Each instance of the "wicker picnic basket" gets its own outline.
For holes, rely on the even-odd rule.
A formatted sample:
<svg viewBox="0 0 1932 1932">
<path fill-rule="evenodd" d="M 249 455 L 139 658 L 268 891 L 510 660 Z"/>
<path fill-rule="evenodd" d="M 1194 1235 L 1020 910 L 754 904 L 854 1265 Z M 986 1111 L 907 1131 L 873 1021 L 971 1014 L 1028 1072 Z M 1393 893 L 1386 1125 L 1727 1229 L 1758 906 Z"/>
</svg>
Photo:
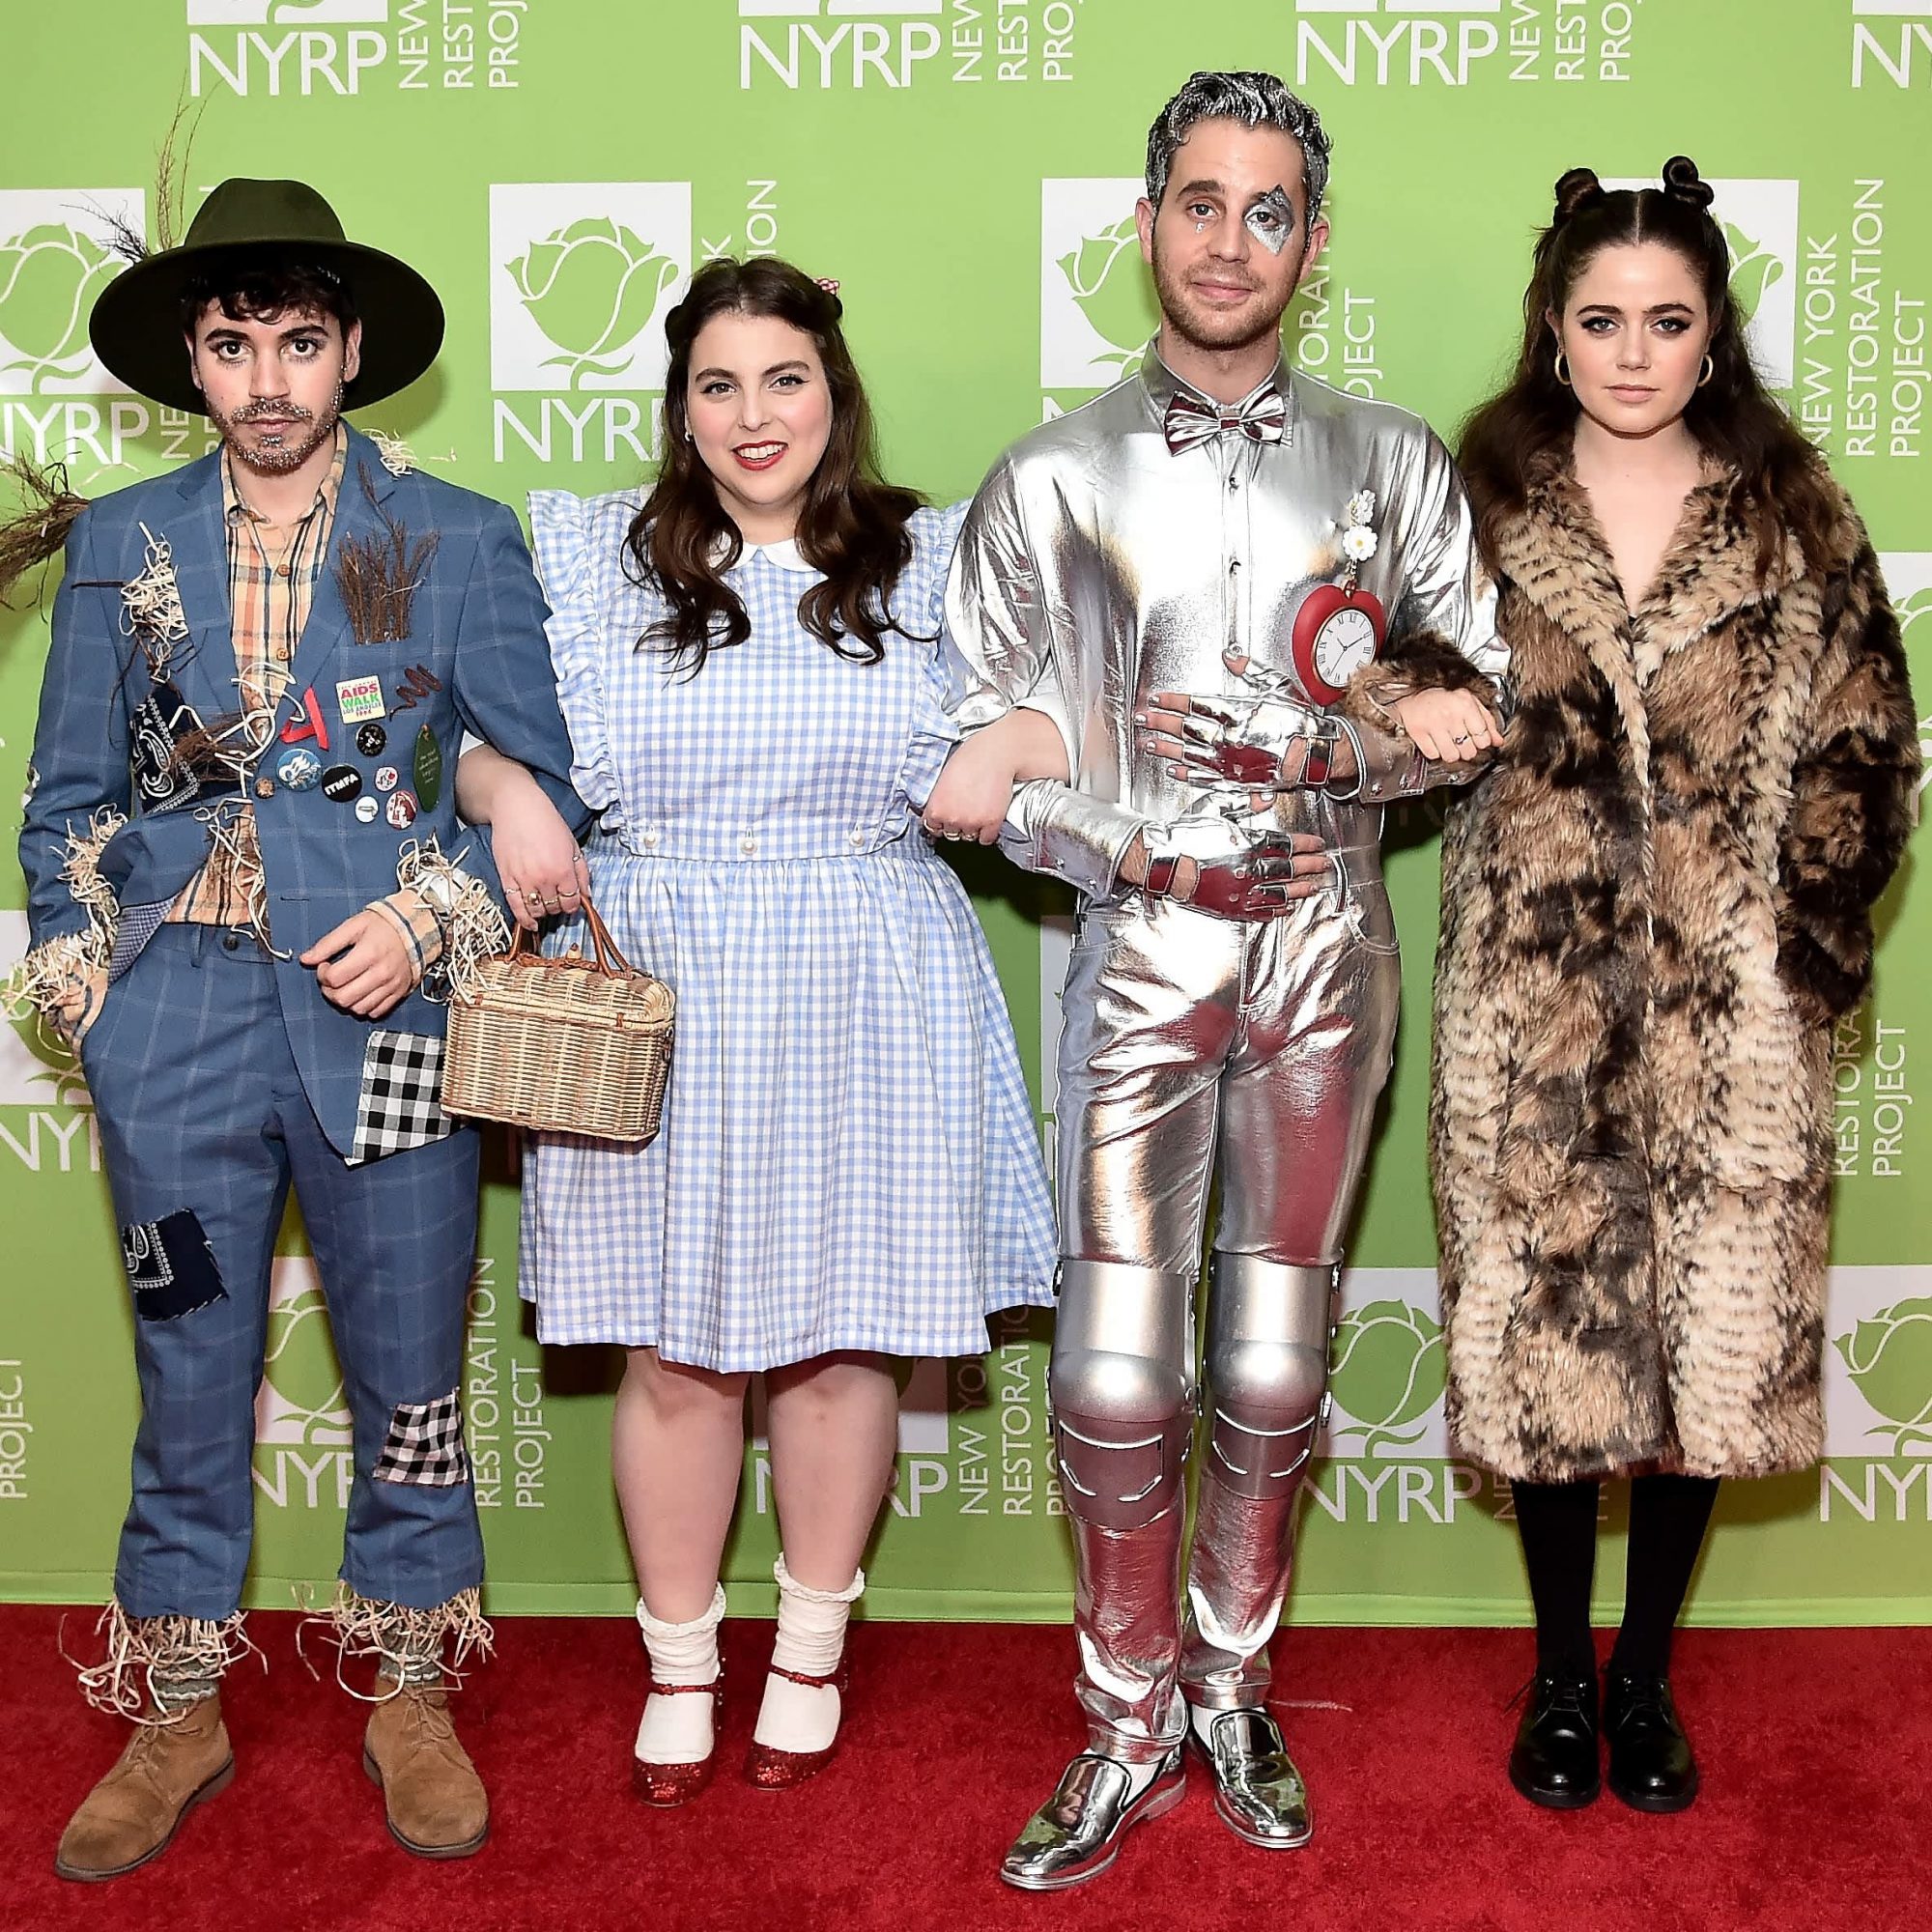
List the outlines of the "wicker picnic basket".
<svg viewBox="0 0 1932 1932">
<path fill-rule="evenodd" d="M 675 1002 L 669 987 L 628 964 L 587 898 L 582 908 L 596 956 L 585 959 L 578 948 L 555 957 L 537 953 L 520 925 L 508 952 L 484 961 L 473 997 L 451 1001 L 441 1100 L 446 1111 L 521 1126 L 642 1144 L 657 1136 L 669 1070 Z"/>
</svg>

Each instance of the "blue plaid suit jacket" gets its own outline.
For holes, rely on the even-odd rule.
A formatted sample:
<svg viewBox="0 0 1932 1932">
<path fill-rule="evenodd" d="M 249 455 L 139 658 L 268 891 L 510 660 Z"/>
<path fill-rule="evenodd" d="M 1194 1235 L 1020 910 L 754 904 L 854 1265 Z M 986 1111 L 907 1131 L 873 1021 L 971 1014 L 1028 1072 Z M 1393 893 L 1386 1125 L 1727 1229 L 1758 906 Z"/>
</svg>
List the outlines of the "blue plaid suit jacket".
<svg viewBox="0 0 1932 1932">
<path fill-rule="evenodd" d="M 370 1026 L 440 1036 L 446 1010 L 415 992 L 376 1024 L 333 1008 L 296 957 L 339 922 L 395 889 L 399 846 L 429 838 L 500 891 L 484 831 L 461 827 L 455 814 L 455 767 L 465 728 L 526 766 L 580 834 L 591 815 L 568 786 L 571 753 L 545 637 L 546 609 L 516 517 L 506 506 L 418 472 L 391 475 L 369 439 L 354 430 L 329 547 L 277 723 L 300 717 L 304 692 L 314 691 L 331 737 L 323 763 L 355 766 L 368 796 L 379 765 L 395 764 L 407 788 L 418 728 L 427 725 L 444 760 L 440 797 L 403 831 L 358 819 L 351 806 L 282 785 L 253 798 L 266 877 L 282 1010 L 306 1092 L 332 1145 L 351 1148 Z M 68 830 L 79 833 L 103 805 L 132 815 L 105 849 L 100 869 L 124 908 L 171 902 L 207 858 L 210 836 L 192 809 L 141 812 L 130 777 L 130 718 L 151 690 L 143 653 L 122 627 L 121 586 L 143 569 L 148 531 L 169 543 L 189 638 L 174 647 L 171 679 L 205 721 L 238 711 L 218 452 L 99 499 L 81 515 L 68 542 L 65 580 L 57 595 L 20 845 L 33 943 L 83 927 L 86 918 L 60 878 Z M 440 542 L 413 601 L 411 636 L 399 642 L 356 644 L 334 578 L 344 541 L 387 535 L 374 503 L 414 537 L 436 532 Z M 389 711 L 382 754 L 363 756 L 338 704 L 337 682 L 376 676 Z M 283 749 L 274 742 L 259 762 L 258 776 L 273 776 Z M 399 712 L 410 673 L 423 696 Z"/>
</svg>

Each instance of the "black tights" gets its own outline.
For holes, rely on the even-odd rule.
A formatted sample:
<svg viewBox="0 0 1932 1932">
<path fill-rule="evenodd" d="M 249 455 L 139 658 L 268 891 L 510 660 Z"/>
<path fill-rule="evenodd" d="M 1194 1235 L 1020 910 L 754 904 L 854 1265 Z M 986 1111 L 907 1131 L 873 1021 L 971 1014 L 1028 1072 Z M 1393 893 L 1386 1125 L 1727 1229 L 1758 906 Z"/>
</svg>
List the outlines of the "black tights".
<svg viewBox="0 0 1932 1932">
<path fill-rule="evenodd" d="M 1612 1656 L 1612 1666 L 1637 1674 L 1662 1674 L 1668 1671 L 1672 1634 L 1707 1528 L 1719 1486 L 1718 1479 L 1653 1473 L 1633 1479 L 1625 1610 Z M 1517 1481 L 1511 1484 L 1536 1615 L 1538 1669 L 1593 1675 L 1595 1661 L 1589 1619 L 1600 1486 L 1593 1481 L 1548 1484 Z"/>
</svg>

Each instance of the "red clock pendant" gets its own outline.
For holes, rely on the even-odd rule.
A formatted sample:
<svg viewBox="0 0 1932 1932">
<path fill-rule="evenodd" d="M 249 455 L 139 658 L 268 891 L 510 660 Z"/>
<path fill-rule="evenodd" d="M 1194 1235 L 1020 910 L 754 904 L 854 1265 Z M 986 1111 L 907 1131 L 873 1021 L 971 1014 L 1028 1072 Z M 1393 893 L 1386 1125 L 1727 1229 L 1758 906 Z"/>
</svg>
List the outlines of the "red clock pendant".
<svg viewBox="0 0 1932 1932">
<path fill-rule="evenodd" d="M 1292 636 L 1292 654 L 1298 678 L 1308 696 L 1321 705 L 1338 700 L 1350 678 L 1376 657 L 1386 635 L 1387 620 L 1383 605 L 1374 594 L 1361 588 L 1346 589 L 1333 583 L 1318 585 L 1304 600 L 1295 616 Z"/>
</svg>

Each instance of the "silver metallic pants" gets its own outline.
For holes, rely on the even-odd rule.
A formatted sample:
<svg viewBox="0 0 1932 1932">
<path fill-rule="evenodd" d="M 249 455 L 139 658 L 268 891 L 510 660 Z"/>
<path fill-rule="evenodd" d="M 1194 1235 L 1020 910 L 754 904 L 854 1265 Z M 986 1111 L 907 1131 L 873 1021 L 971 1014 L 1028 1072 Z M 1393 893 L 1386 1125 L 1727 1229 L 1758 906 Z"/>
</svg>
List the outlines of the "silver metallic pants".
<svg viewBox="0 0 1932 1932">
<path fill-rule="evenodd" d="M 1394 928 L 1374 855 L 1350 854 L 1355 877 L 1268 921 L 1230 923 L 1132 892 L 1089 909 L 1076 939 L 1065 993 L 1059 1103 L 1062 1272 L 1050 1381 L 1059 1473 L 1076 1545 L 1079 1693 L 1095 1748 L 1130 1762 L 1158 1756 L 1184 1733 L 1186 1697 L 1214 1708 L 1262 1702 L 1267 1687 L 1266 1648 L 1286 1596 L 1298 1490 L 1320 1420 L 1343 1233 L 1364 1161 L 1376 1101 L 1386 1077 L 1401 988 Z M 1220 1202 L 1201 1394 L 1208 1421 L 1182 1630 L 1179 1606 L 1185 1505 L 1184 1462 L 1196 1411 L 1192 1295 L 1211 1186 L 1218 1174 Z"/>
</svg>

